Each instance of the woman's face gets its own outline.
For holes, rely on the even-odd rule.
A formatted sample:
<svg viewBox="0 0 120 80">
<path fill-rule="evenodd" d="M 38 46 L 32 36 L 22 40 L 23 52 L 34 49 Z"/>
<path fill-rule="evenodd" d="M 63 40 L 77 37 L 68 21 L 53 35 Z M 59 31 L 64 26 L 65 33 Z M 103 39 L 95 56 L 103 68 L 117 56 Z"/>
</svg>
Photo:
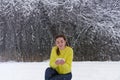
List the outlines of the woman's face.
<svg viewBox="0 0 120 80">
<path fill-rule="evenodd" d="M 60 38 L 57 38 L 55 42 L 57 47 L 61 50 L 65 48 L 66 44 L 66 42 L 63 37 L 58 37 Z"/>
</svg>

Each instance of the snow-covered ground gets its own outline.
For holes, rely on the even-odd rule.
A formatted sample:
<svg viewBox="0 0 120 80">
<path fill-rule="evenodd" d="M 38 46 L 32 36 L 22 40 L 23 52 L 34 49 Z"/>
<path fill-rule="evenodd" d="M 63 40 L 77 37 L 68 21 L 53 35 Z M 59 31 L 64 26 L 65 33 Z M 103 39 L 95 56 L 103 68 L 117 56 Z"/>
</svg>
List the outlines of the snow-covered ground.
<svg viewBox="0 0 120 80">
<path fill-rule="evenodd" d="M 120 80 L 120 62 L 73 62 L 73 65 L 72 70 L 73 76 L 72 80 Z M 25 63 L 21 62 L 17 63 L 18 62 L 10 62 L 0 63 L 0 80 L 44 80 L 44 74 L 45 70 L 48 66 L 49 65 L 48 61 L 46 62 L 23 62 Z"/>
</svg>

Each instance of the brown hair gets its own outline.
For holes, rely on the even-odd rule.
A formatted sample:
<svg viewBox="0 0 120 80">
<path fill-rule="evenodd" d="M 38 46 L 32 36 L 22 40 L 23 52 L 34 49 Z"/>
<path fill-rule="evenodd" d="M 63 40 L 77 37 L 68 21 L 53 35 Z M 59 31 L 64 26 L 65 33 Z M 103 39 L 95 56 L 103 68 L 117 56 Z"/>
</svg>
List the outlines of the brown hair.
<svg viewBox="0 0 120 80">
<path fill-rule="evenodd" d="M 66 42 L 66 46 L 68 46 L 68 43 L 66 37 L 63 35 L 57 35 L 55 38 L 55 40 L 60 37 L 62 37 Z M 60 55 L 60 52 L 58 47 L 56 50 L 57 55 Z"/>
</svg>

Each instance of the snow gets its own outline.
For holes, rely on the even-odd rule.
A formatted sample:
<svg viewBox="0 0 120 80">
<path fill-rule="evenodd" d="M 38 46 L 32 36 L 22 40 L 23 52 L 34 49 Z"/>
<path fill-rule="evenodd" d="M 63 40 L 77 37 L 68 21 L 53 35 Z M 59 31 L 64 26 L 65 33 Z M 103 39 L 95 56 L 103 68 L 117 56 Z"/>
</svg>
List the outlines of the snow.
<svg viewBox="0 0 120 80">
<path fill-rule="evenodd" d="M 119 80 L 120 78 L 120 62 L 73 62 L 73 65 L 72 70 L 73 76 L 72 80 Z M 10 62 L 0 63 L 0 80 L 44 80 L 44 74 L 45 70 L 49 65 L 48 61 L 46 62 Z"/>
</svg>

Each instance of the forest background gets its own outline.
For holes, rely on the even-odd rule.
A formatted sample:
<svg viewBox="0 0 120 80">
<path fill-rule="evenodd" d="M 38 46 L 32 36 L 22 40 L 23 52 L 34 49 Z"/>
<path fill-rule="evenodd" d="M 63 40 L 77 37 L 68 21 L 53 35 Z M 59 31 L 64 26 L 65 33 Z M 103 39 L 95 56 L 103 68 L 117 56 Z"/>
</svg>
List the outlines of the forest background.
<svg viewBox="0 0 120 80">
<path fill-rule="evenodd" d="M 77 61 L 119 61 L 120 59 L 120 0 L 0 0 L 0 62 L 9 61 L 41 61 L 49 59 L 50 54 L 52 46 L 54 45 L 54 37 L 59 34 L 63 34 L 66 35 L 69 44 L 74 50 L 74 60 Z"/>
</svg>

